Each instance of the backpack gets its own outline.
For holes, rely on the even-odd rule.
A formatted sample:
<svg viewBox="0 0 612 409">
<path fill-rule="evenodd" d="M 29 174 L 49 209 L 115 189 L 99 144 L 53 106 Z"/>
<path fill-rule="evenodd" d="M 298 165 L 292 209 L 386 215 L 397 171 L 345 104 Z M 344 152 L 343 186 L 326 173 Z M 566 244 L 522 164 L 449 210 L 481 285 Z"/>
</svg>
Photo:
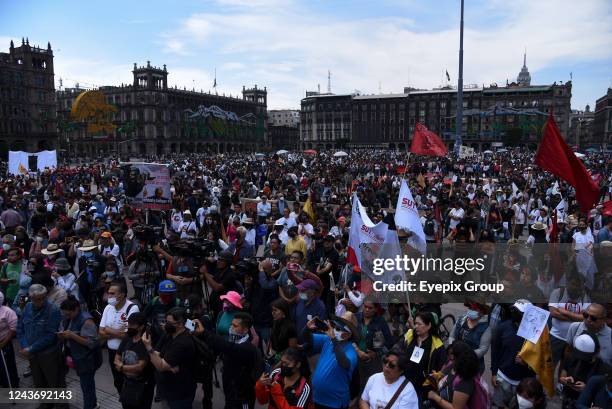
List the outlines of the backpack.
<svg viewBox="0 0 612 409">
<path fill-rule="evenodd" d="M 478 375 L 473 379 L 474 383 L 474 393 L 470 397 L 466 406 L 466 409 L 487 409 L 491 408 L 491 397 L 488 386 L 485 380 L 480 377 L 482 376 Z M 455 386 L 462 380 L 459 376 L 455 376 L 452 383 L 454 390 Z"/>
<path fill-rule="evenodd" d="M 434 219 L 430 218 L 428 218 L 425 223 L 424 227 L 424 231 L 425 235 L 429 236 L 433 236 L 435 233 L 435 223 Z"/>
</svg>

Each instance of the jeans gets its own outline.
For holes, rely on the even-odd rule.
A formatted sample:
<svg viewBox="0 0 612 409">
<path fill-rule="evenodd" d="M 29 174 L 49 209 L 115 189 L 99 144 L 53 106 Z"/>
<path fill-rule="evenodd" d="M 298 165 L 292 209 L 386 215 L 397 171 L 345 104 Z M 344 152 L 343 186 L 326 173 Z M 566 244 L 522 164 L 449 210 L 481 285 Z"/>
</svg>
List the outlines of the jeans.
<svg viewBox="0 0 612 409">
<path fill-rule="evenodd" d="M 83 409 L 92 409 L 96 406 L 97 402 L 95 380 L 95 372 L 79 375 L 81 388 L 83 395 Z"/>
<path fill-rule="evenodd" d="M 113 382 L 118 394 L 120 394 L 123 386 L 124 378 L 123 374 L 117 370 L 114 364 L 114 360 L 117 350 L 108 349 L 108 353 L 109 363 L 111 371 L 113 378 Z"/>
</svg>

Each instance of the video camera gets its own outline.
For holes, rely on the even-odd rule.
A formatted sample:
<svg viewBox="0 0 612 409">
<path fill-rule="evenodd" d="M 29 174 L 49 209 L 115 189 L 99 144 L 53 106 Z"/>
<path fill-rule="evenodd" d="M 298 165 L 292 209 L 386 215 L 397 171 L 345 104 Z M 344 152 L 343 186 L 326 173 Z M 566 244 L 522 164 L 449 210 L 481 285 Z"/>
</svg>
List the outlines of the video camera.
<svg viewBox="0 0 612 409">
<path fill-rule="evenodd" d="M 185 257 L 191 257 L 197 260 L 202 260 L 214 254 L 215 249 L 214 242 L 206 239 L 182 239 L 171 245 L 171 250 L 173 254 Z"/>
<path fill-rule="evenodd" d="M 132 231 L 137 239 L 146 243 L 146 244 L 153 245 L 158 244 L 163 238 L 163 228 L 140 224 L 132 226 Z"/>
</svg>

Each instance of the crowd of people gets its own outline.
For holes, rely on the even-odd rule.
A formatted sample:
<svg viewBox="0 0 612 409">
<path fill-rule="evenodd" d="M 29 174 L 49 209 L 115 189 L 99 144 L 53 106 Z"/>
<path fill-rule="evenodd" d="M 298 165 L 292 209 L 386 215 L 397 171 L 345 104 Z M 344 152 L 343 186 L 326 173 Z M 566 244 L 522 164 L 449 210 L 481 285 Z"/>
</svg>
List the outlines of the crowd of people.
<svg viewBox="0 0 612 409">
<path fill-rule="evenodd" d="M 225 409 L 253 408 L 256 401 L 270 408 L 367 409 L 468 408 L 546 408 L 550 401 L 536 372 L 518 355 L 526 340 L 517 334 L 524 311 L 532 303 L 550 311 L 550 349 L 563 408 L 612 407 L 612 313 L 608 283 L 612 272 L 608 249 L 612 244 L 612 214 L 606 202 L 612 199 L 612 175 L 609 156 L 593 152 L 586 157 L 586 164 L 601 189 L 600 203 L 587 213 L 581 212 L 572 187 L 533 166 L 533 153 L 514 150 L 465 158 L 452 155 L 433 159 L 386 151 L 353 152 L 342 158 L 329 153 L 252 156 L 232 154 L 175 156 L 149 159 L 171 166 L 172 210 L 136 209 L 124 184 L 129 167 L 113 162 L 47 170 L 37 174 L 4 176 L 6 164 L 0 164 L 0 291 L 0 387 L 18 388 L 24 377 L 30 377 L 37 388 L 64 387 L 69 369 L 79 377 L 84 409 L 97 408 L 95 374 L 102 365 L 109 365 L 119 401 L 124 408 L 148 408 L 161 401 L 169 408 L 191 408 L 200 384 L 203 409 L 213 409 L 213 395 L 222 393 Z M 352 194 L 356 193 L 375 224 L 392 216 L 402 179 L 408 179 L 428 243 L 507 243 L 510 250 L 496 275 L 513 275 L 529 284 L 530 266 L 539 244 L 566 243 L 572 250 L 556 267 L 555 275 L 539 279 L 532 290 L 521 289 L 513 303 L 485 302 L 467 299 L 456 308 L 454 328 L 442 328 L 443 303 L 385 303 L 361 283 L 368 278 L 349 268 L 350 281 L 339 280 L 347 270 Z M 28 370 L 18 374 L 16 356 L 28 361 Z M 404 239 L 414 232 L 399 232 Z"/>
</svg>

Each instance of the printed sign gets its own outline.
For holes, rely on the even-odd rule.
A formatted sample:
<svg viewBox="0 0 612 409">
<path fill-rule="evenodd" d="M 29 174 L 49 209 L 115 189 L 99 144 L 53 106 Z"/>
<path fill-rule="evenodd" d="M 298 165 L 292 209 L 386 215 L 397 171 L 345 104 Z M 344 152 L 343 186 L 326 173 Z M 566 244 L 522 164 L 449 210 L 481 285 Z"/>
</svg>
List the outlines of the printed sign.
<svg viewBox="0 0 612 409">
<path fill-rule="evenodd" d="M 125 169 L 127 173 L 124 184 L 126 195 L 133 199 L 132 204 L 136 207 L 155 210 L 167 210 L 172 208 L 172 196 L 170 188 L 170 171 L 167 165 L 146 163 L 131 163 L 122 165 L 127 165 Z"/>
<path fill-rule="evenodd" d="M 547 323 L 550 312 L 533 305 L 527 305 L 518 329 L 517 335 L 535 344 L 537 343 Z"/>
</svg>

